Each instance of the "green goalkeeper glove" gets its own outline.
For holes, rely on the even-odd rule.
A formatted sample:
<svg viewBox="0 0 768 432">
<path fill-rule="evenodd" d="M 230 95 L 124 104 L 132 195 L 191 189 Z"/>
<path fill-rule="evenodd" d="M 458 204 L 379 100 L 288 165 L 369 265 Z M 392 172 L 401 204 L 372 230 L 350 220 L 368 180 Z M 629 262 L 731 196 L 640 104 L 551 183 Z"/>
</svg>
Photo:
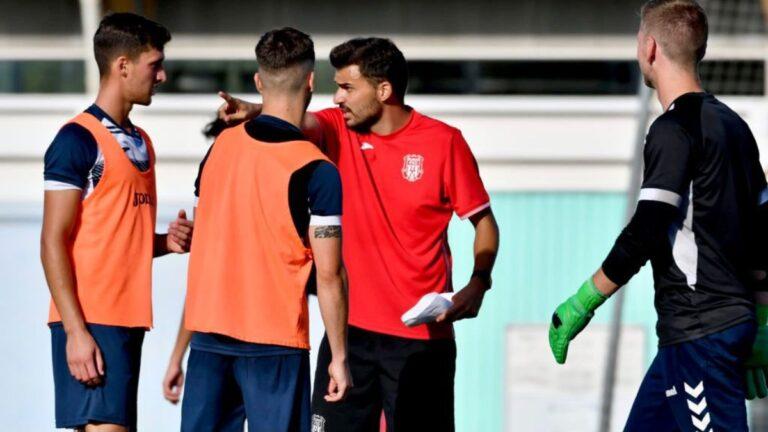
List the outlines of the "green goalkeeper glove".
<svg viewBox="0 0 768 432">
<path fill-rule="evenodd" d="M 549 342 L 556 361 L 561 364 L 565 362 L 570 341 L 586 326 L 594 315 L 594 311 L 608 298 L 598 291 L 590 277 L 579 289 L 577 293 L 569 298 L 557 308 L 553 315 L 549 331 Z"/>
<path fill-rule="evenodd" d="M 751 355 L 747 359 L 745 363 L 746 375 L 746 379 L 747 399 L 764 398 L 768 395 L 768 386 L 766 382 L 768 375 L 768 305 L 757 304 L 756 309 L 758 328 Z"/>
</svg>

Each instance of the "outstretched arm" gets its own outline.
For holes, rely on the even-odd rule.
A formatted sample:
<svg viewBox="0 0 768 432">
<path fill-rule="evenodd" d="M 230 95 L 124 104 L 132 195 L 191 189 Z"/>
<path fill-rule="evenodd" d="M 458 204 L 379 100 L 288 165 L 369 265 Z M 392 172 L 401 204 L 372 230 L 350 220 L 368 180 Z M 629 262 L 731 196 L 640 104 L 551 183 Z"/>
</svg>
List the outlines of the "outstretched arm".
<svg viewBox="0 0 768 432">
<path fill-rule="evenodd" d="M 262 108 L 262 104 L 249 102 L 232 96 L 228 93 L 221 90 L 218 94 L 224 101 L 218 110 L 218 118 L 223 121 L 229 126 L 233 126 L 256 117 L 261 114 Z M 306 112 L 303 119 L 301 127 L 302 131 L 306 138 L 314 143 L 322 149 L 324 148 L 323 137 L 319 122 L 315 115 L 310 112 Z"/>
</svg>

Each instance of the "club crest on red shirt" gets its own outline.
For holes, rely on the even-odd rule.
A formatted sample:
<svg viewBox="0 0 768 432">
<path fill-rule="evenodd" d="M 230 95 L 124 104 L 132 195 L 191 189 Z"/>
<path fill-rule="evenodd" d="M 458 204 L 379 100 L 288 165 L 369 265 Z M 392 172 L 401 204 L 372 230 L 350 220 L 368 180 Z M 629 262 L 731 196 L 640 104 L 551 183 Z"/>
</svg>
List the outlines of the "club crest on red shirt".
<svg viewBox="0 0 768 432">
<path fill-rule="evenodd" d="M 414 182 L 422 178 L 423 172 L 423 164 L 424 158 L 422 155 L 414 154 L 408 154 L 403 157 L 404 163 L 401 171 L 404 178 L 410 182 Z"/>
</svg>

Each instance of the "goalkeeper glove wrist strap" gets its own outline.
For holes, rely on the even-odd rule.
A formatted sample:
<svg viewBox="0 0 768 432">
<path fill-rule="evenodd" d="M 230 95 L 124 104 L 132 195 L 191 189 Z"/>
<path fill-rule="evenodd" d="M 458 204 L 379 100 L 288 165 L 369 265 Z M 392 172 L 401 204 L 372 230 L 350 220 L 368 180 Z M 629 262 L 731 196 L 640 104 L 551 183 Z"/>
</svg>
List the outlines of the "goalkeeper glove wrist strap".
<svg viewBox="0 0 768 432">
<path fill-rule="evenodd" d="M 588 313 L 594 312 L 594 311 L 607 300 L 607 296 L 601 293 L 596 287 L 593 281 L 592 276 L 583 283 L 576 294 L 576 298 L 580 304 L 580 305 L 584 307 Z"/>
</svg>

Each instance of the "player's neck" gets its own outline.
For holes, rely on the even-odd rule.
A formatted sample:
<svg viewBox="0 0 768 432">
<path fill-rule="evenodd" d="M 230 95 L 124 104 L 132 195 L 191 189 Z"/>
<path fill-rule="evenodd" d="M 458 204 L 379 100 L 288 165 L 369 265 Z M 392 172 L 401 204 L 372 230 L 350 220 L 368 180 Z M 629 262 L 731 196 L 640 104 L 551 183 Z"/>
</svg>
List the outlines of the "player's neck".
<svg viewBox="0 0 768 432">
<path fill-rule="evenodd" d="M 265 97 L 262 103 L 262 107 L 261 114 L 275 117 L 285 121 L 299 128 L 301 128 L 302 121 L 306 110 L 305 105 L 298 97 L 282 98 Z"/>
<path fill-rule="evenodd" d="M 388 104 L 383 107 L 382 115 L 376 123 L 372 125 L 370 129 L 372 133 L 379 135 L 389 135 L 402 129 L 409 121 L 413 110 L 402 104 L 392 105 Z"/>
<path fill-rule="evenodd" d="M 129 114 L 132 108 L 133 104 L 125 99 L 117 86 L 112 86 L 107 83 L 102 83 L 99 90 L 95 103 L 102 110 L 121 127 L 125 128 L 129 126 L 128 119 Z"/>
<path fill-rule="evenodd" d="M 656 84 L 656 88 L 658 93 L 658 99 L 664 111 L 668 110 L 671 104 L 679 97 L 687 93 L 700 92 L 704 91 L 696 73 L 688 71 L 674 70 L 661 77 Z"/>
</svg>

